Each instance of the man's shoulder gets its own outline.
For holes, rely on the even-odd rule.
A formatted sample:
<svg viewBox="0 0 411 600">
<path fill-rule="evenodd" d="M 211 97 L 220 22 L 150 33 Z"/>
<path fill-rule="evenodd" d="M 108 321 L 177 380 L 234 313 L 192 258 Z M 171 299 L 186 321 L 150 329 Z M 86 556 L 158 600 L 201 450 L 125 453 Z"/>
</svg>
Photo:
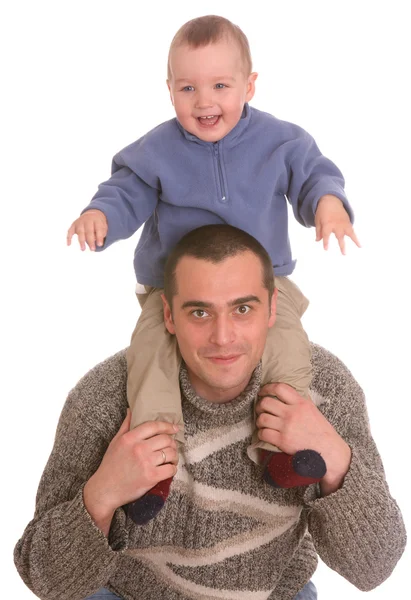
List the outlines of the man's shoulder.
<svg viewBox="0 0 411 600">
<path fill-rule="evenodd" d="M 349 369 L 341 359 L 328 350 L 317 344 L 311 342 L 312 359 L 311 357 L 312 369 L 312 375 L 311 392 L 312 398 L 318 406 L 324 403 L 341 404 L 342 401 L 347 407 L 360 404 L 364 405 L 364 394 L 362 389 Z"/>
<path fill-rule="evenodd" d="M 75 389 L 84 388 L 89 388 L 106 389 L 112 387 L 123 389 L 126 384 L 127 372 L 126 349 L 123 349 L 99 363 L 87 372 L 78 382 Z"/>
<path fill-rule="evenodd" d="M 94 432 L 98 432 L 104 440 L 110 441 L 118 430 L 126 415 L 127 407 L 127 372 L 126 351 L 122 350 L 98 364 L 88 371 L 69 392 L 60 417 L 58 426 L 59 430 L 75 430 L 88 431 L 90 435 Z"/>
<path fill-rule="evenodd" d="M 78 382 L 70 392 L 68 399 L 68 407 L 83 412 L 106 412 L 109 407 L 121 407 L 126 404 L 127 372 L 126 349 L 120 351 L 99 363 L 87 372 Z"/>
</svg>

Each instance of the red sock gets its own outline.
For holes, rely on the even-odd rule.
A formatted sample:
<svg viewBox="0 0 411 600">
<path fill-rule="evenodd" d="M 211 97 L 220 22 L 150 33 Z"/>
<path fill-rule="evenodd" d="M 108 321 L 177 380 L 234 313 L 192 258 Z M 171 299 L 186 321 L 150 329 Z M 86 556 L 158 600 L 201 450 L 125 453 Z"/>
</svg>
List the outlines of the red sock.
<svg viewBox="0 0 411 600">
<path fill-rule="evenodd" d="M 294 455 L 290 455 L 280 452 L 270 452 L 263 449 L 261 452 L 262 464 L 265 468 L 263 477 L 266 482 L 274 487 L 285 488 L 289 488 L 308 485 L 319 482 L 326 473 L 326 466 L 324 460 L 318 452 L 311 450 L 303 450 L 298 452 Z"/>
<path fill-rule="evenodd" d="M 164 505 L 168 497 L 171 483 L 173 478 L 168 478 L 168 479 L 161 481 L 140 498 L 133 502 L 128 504 L 126 509 L 129 517 L 138 525 L 144 525 L 157 515 Z"/>
</svg>

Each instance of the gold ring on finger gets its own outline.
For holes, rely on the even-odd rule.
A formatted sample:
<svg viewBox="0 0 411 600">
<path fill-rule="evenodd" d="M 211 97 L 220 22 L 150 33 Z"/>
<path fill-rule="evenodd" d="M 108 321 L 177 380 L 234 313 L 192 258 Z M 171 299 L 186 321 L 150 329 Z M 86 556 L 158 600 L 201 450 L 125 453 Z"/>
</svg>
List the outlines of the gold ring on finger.
<svg viewBox="0 0 411 600">
<path fill-rule="evenodd" d="M 160 453 L 161 451 L 163 457 L 163 461 L 162 461 L 161 465 L 165 464 L 167 461 L 166 455 L 164 451 L 165 450 L 160 450 Z"/>
</svg>

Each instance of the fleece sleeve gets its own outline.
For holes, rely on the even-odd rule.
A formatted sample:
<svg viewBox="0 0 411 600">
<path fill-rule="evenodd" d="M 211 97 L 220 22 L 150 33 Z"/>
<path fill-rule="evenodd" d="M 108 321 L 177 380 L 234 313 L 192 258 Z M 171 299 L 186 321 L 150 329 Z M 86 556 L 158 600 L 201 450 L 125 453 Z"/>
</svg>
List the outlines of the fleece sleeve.
<svg viewBox="0 0 411 600">
<path fill-rule="evenodd" d="M 87 207 L 81 213 L 94 209 L 102 211 L 107 218 L 108 230 L 103 246 L 95 248 L 98 251 L 104 250 L 113 243 L 122 239 L 126 239 L 133 235 L 152 215 L 155 211 L 157 206 L 161 187 L 158 177 L 154 174 L 156 162 L 141 145 L 140 140 L 114 156 L 112 164 L 112 175 L 108 180 L 100 184 L 96 193 Z"/>
<path fill-rule="evenodd" d="M 332 161 L 322 155 L 314 139 L 305 131 L 299 129 L 299 134 L 292 143 L 293 151 L 288 159 L 289 183 L 286 195 L 293 209 L 294 215 L 298 222 L 307 227 L 313 226 L 317 206 L 321 197 L 327 194 L 331 194 L 341 199 L 352 223 L 355 217 L 344 190 L 344 179 L 342 173 Z"/>
</svg>

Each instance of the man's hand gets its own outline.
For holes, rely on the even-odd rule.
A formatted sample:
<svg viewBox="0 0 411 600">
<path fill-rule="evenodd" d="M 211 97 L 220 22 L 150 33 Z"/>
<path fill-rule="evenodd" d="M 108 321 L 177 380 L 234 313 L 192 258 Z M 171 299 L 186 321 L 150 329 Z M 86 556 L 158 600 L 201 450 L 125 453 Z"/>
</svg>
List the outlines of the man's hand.
<svg viewBox="0 0 411 600">
<path fill-rule="evenodd" d="M 177 470 L 178 454 L 176 443 L 172 436 L 179 430 L 176 425 L 160 421 L 146 422 L 130 431 L 131 412 L 128 410 L 127 416 L 116 435 L 110 443 L 99 467 L 84 487 L 84 503 L 89 513 L 98 527 L 107 535 L 110 528 L 111 521 L 115 511 L 118 507 L 138 499 L 159 482 L 175 475 Z M 166 463 L 163 462 L 166 455 Z"/>
<path fill-rule="evenodd" d="M 341 253 L 345 255 L 345 236 L 350 237 L 358 247 L 361 247 L 353 228 L 348 215 L 341 200 L 335 196 L 331 195 L 324 195 L 318 203 L 315 216 L 316 236 L 316 241 L 323 239 L 324 250 L 328 249 L 330 236 L 333 232 L 337 239 L 341 250 Z"/>
<path fill-rule="evenodd" d="M 108 226 L 106 216 L 102 211 L 93 209 L 85 212 L 77 219 L 73 223 L 69 229 L 67 235 L 67 245 L 70 246 L 73 235 L 77 234 L 80 247 L 83 252 L 86 248 L 86 242 L 91 251 L 95 251 L 97 242 L 97 246 L 102 246 L 108 230 Z"/>
<path fill-rule="evenodd" d="M 292 455 L 301 450 L 308 449 L 314 450 L 321 454 L 327 466 L 327 473 L 321 481 L 321 488 L 323 495 L 327 495 L 340 487 L 349 468 L 351 457 L 350 447 L 346 443 L 322 414 L 312 401 L 303 397 L 290 386 L 282 383 L 265 385 L 260 391 L 261 399 L 256 406 L 258 434 L 259 439 L 276 446 L 283 452 Z"/>
</svg>

